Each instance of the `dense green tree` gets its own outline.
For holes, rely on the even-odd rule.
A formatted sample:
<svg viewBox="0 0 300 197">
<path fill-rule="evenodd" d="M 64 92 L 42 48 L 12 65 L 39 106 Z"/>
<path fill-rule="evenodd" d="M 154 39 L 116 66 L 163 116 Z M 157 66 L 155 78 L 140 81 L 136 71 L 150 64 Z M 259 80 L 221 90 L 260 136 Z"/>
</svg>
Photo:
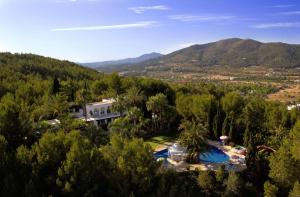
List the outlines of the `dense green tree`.
<svg viewBox="0 0 300 197">
<path fill-rule="evenodd" d="M 264 188 L 264 197 L 276 197 L 277 195 L 278 189 L 275 185 L 271 184 L 268 180 L 266 183 L 265 181 Z"/>
<path fill-rule="evenodd" d="M 80 86 L 79 88 L 79 83 L 77 81 L 73 80 L 70 79 L 70 80 L 63 82 L 61 90 L 63 93 L 63 94 L 67 96 L 67 100 L 70 102 L 75 102 L 76 96 L 76 92 L 79 90 Z"/>
<path fill-rule="evenodd" d="M 225 170 L 225 165 L 222 165 L 217 169 L 216 174 L 216 181 L 217 181 L 222 184 L 223 182 L 227 177 L 227 172 Z"/>
<path fill-rule="evenodd" d="M 222 107 L 225 112 L 225 113 L 229 114 L 230 112 L 234 112 L 235 115 L 237 115 L 241 113 L 243 109 L 244 105 L 244 101 L 242 97 L 239 93 L 235 92 L 230 92 L 226 94 L 225 95 L 221 100 Z"/>
<path fill-rule="evenodd" d="M 199 185 L 202 190 L 203 194 L 206 196 L 213 196 L 217 195 L 215 193 L 217 185 L 216 184 L 216 180 L 214 175 L 212 171 L 201 171 L 198 177 L 198 181 Z"/>
<path fill-rule="evenodd" d="M 117 94 L 123 93 L 121 92 L 123 91 L 121 77 L 116 73 L 114 73 L 110 75 L 109 82 L 109 87 L 114 90 L 115 90 Z"/>
<path fill-rule="evenodd" d="M 141 139 L 133 139 L 131 140 L 122 138 L 118 135 L 114 135 L 111 137 L 111 141 L 110 145 L 105 146 L 101 151 L 105 159 L 108 163 L 109 168 L 106 173 L 109 178 L 110 183 L 112 195 L 127 196 L 131 195 L 140 196 L 145 196 L 150 190 L 153 186 L 153 182 L 158 169 L 160 164 L 154 159 L 151 147 L 143 142 Z"/>
<path fill-rule="evenodd" d="M 96 96 L 101 96 L 104 92 L 108 90 L 109 88 L 108 84 L 103 80 L 98 80 L 94 82 L 93 83 L 91 89 L 93 94 Z"/>
<path fill-rule="evenodd" d="M 88 138 L 91 142 L 93 144 L 98 147 L 100 147 L 102 145 L 107 145 L 105 144 L 109 143 L 109 132 L 92 124 L 86 124 L 82 130 L 82 135 L 83 135 Z"/>
<path fill-rule="evenodd" d="M 26 111 L 26 106 L 23 107 L 23 106 L 15 102 L 13 95 L 8 94 L 1 99 L 0 108 L 0 134 L 3 135 L 8 142 L 9 144 L 9 148 L 15 149 L 17 147 L 22 144 L 26 142 L 26 139 L 30 137 L 32 134 L 31 121 L 29 116 Z"/>
<path fill-rule="evenodd" d="M 196 95 L 198 96 L 193 96 L 193 102 L 190 110 L 191 110 L 196 120 L 204 125 L 208 127 L 210 134 L 212 131 L 212 125 L 213 117 L 215 114 L 215 104 L 216 106 L 215 98 L 211 95 Z"/>
<path fill-rule="evenodd" d="M 264 140 L 265 139 L 267 134 L 266 132 L 266 128 L 265 124 L 266 122 L 265 109 L 265 102 L 262 100 L 253 98 L 249 101 L 244 110 L 244 120 L 246 127 L 246 128 L 243 140 L 246 147 L 249 145 L 249 141 L 251 138 L 251 143 L 255 144 L 253 145 L 258 145 L 263 144 Z"/>
<path fill-rule="evenodd" d="M 191 120 L 193 118 L 193 114 L 191 110 L 193 101 L 193 97 L 188 95 L 183 95 L 179 94 L 176 99 L 176 108 L 178 112 L 183 118 L 187 120 Z"/>
<path fill-rule="evenodd" d="M 31 149 L 28 149 L 21 146 L 18 150 L 18 159 L 27 169 L 31 169 L 31 171 L 29 179 L 30 187 L 35 189 L 35 193 L 46 195 L 57 195 L 61 194 L 60 189 L 56 183 L 56 179 L 58 178 L 58 170 L 65 159 L 66 155 L 73 143 L 83 140 L 83 139 L 79 132 L 73 131 L 67 134 L 61 131 L 56 133 L 45 133 L 39 141 L 33 145 Z"/>
<path fill-rule="evenodd" d="M 105 180 L 103 173 L 105 165 L 99 150 L 91 144 L 88 139 L 84 139 L 73 142 L 70 148 L 66 155 L 66 158 L 61 165 L 58 170 L 58 177 L 56 180 L 57 185 L 62 188 L 63 192 L 71 196 L 94 196 L 101 195 L 102 191 L 104 194 Z"/>
<path fill-rule="evenodd" d="M 8 145 L 8 144 L 4 136 L 0 135 L 0 178 L 0 195 L 3 196 L 8 196 L 8 195 L 10 191 L 9 187 L 10 188 L 8 184 L 15 184 L 11 182 L 10 182 L 8 178 L 9 172 L 9 160 L 8 162 L 9 156 L 7 151 Z"/>
<path fill-rule="evenodd" d="M 167 98 L 164 94 L 160 93 L 156 95 L 151 97 L 150 97 L 146 104 L 147 108 L 147 110 L 152 112 L 152 120 L 154 124 L 154 129 L 158 129 L 160 130 L 164 129 L 164 125 L 167 125 L 169 129 L 170 125 L 170 124 L 175 117 L 176 115 L 176 111 L 174 107 L 169 105 L 168 102 Z"/>
<path fill-rule="evenodd" d="M 241 189 L 242 191 L 241 184 L 242 186 L 241 180 L 239 176 L 236 172 L 232 171 L 230 171 L 228 177 L 227 181 L 226 182 L 226 189 L 224 195 L 225 196 L 231 197 L 236 196 L 240 196 L 241 194 Z"/>
<path fill-rule="evenodd" d="M 291 136 L 291 152 L 294 158 L 300 161 L 300 119 L 295 125 L 290 134 Z"/>
<path fill-rule="evenodd" d="M 296 197 L 300 196 L 300 184 L 297 180 L 297 183 L 296 181 L 293 188 L 290 192 L 289 195 L 289 197 Z"/>
<path fill-rule="evenodd" d="M 196 177 L 190 174 L 186 173 L 179 173 L 173 170 L 169 169 L 160 174 L 155 182 L 154 190 L 151 192 L 149 196 L 155 196 L 160 197 L 162 196 L 169 197 L 184 196 L 189 197 L 198 196 L 200 192 L 200 189 L 198 185 Z M 154 192 L 154 194 L 151 193 Z"/>
<path fill-rule="evenodd" d="M 297 121 L 298 119 L 299 121 L 300 115 L 300 109 L 298 108 L 293 108 L 290 112 L 289 110 L 289 116 L 291 128 Z"/>
<path fill-rule="evenodd" d="M 280 127 L 276 127 L 270 130 L 269 131 L 270 135 L 268 136 L 267 145 L 277 150 L 281 145 L 283 140 L 288 136 L 289 132 L 289 130 L 288 129 L 283 127 L 284 126 L 278 126 Z"/>
<path fill-rule="evenodd" d="M 290 148 L 290 145 L 288 141 L 284 141 L 283 144 L 276 153 L 277 154 L 272 154 L 270 157 L 270 173 L 269 175 L 272 180 L 281 188 L 288 190 L 292 187 L 295 181 L 299 180 L 299 161 L 293 158 Z"/>
<path fill-rule="evenodd" d="M 175 104 L 176 96 L 174 90 L 166 83 L 159 80 L 158 80 L 147 78 L 143 79 L 142 79 L 140 83 L 141 83 L 140 87 L 147 99 L 148 97 L 154 96 L 160 93 L 164 94 L 167 98 L 169 104 L 173 106 Z"/>
</svg>

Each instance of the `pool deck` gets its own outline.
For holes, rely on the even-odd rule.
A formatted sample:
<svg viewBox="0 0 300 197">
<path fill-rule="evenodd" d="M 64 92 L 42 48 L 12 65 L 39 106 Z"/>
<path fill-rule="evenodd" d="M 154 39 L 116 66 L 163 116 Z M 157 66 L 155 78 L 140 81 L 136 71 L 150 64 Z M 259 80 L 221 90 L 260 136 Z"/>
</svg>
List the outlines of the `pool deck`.
<svg viewBox="0 0 300 197">
<path fill-rule="evenodd" d="M 221 150 L 230 157 L 229 161 L 222 163 L 204 163 L 202 162 L 198 164 L 189 164 L 185 162 L 176 162 L 168 158 L 167 160 L 169 164 L 168 168 L 172 168 L 180 172 L 180 171 L 195 170 L 199 170 L 203 171 L 210 170 L 216 171 L 221 165 L 225 165 L 225 166 L 227 170 L 237 171 L 241 171 L 246 169 L 245 158 L 245 156 L 235 153 L 233 147 L 229 146 L 224 146 L 215 141 L 208 140 L 208 144 L 212 146 L 214 146 Z M 167 148 L 173 144 L 173 143 L 170 142 L 163 145 L 155 149 L 155 152 L 157 152 Z"/>
<path fill-rule="evenodd" d="M 225 165 L 226 169 L 229 170 L 238 171 L 242 171 L 246 169 L 247 168 L 245 162 L 242 162 L 240 161 L 245 159 L 245 156 L 235 153 L 233 147 L 229 146 L 224 146 L 215 141 L 208 140 L 208 144 L 216 147 L 221 150 L 226 154 L 229 156 L 229 161 L 222 163 L 204 163 L 194 164 L 190 164 L 190 170 L 197 170 L 195 169 L 204 170 L 211 170 L 216 171 L 221 165 Z M 236 157 L 236 159 L 233 159 L 233 157 Z"/>
<path fill-rule="evenodd" d="M 161 151 L 167 148 L 168 148 L 173 145 L 176 141 L 171 141 L 173 142 L 166 142 L 163 144 L 159 145 L 155 148 L 154 153 Z"/>
</svg>

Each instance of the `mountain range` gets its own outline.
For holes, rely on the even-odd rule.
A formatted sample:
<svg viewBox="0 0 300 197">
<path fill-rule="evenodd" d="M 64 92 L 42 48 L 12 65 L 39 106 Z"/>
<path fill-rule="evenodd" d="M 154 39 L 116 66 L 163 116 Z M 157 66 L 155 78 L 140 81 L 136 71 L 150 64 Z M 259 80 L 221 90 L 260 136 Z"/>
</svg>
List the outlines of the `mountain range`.
<svg viewBox="0 0 300 197">
<path fill-rule="evenodd" d="M 169 54 L 164 55 L 153 53 L 155 55 L 143 55 L 147 57 L 147 59 L 139 57 L 139 61 L 130 61 L 135 59 L 131 59 L 116 61 L 96 63 L 92 63 L 93 67 L 103 71 L 108 71 L 144 70 L 148 68 L 159 67 L 169 68 L 176 67 L 196 67 L 219 66 L 239 67 L 258 66 L 270 68 L 294 68 L 300 66 L 300 45 L 296 44 L 289 44 L 277 42 L 265 43 L 250 39 L 232 38 L 204 44 L 199 44 L 178 50 Z M 83 64 L 81 65 L 91 66 L 87 64 Z"/>
<path fill-rule="evenodd" d="M 107 61 L 97 62 L 85 63 L 81 63 L 81 65 L 92 68 L 110 67 L 126 65 L 131 64 L 135 64 L 152 59 L 154 59 L 162 56 L 162 54 L 153 52 L 154 53 L 145 54 L 135 58 L 129 58 L 117 60 Z"/>
</svg>

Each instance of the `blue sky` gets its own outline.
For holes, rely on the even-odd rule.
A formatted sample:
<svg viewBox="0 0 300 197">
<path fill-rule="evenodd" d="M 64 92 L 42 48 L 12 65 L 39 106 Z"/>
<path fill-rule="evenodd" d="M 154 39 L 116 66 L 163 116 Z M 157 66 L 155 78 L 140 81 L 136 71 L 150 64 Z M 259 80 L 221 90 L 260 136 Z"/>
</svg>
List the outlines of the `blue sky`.
<svg viewBox="0 0 300 197">
<path fill-rule="evenodd" d="M 198 43 L 205 43 L 221 39 L 235 37 L 256 39 L 265 42 L 276 41 L 300 44 L 300 2 L 296 0 L 253 0 L 249 1 L 241 0 L 0 0 L 0 51 L 32 53 L 79 62 L 88 62 L 102 60 L 107 60 L 138 56 L 145 53 L 154 52 L 168 53 L 187 46 Z"/>
</svg>

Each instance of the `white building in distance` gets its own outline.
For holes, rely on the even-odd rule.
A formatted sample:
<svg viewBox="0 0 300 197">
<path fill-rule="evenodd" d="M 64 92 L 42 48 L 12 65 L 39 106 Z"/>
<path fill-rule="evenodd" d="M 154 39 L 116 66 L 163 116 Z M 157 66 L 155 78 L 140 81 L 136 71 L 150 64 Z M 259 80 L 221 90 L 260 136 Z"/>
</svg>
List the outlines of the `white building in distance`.
<svg viewBox="0 0 300 197">
<path fill-rule="evenodd" d="M 112 112 L 112 104 L 116 101 L 113 99 L 104 99 L 100 102 L 90 103 L 86 104 L 86 111 L 87 113 L 85 117 L 85 113 L 84 115 L 83 110 L 80 110 L 80 115 L 79 119 L 89 122 L 93 122 L 96 126 L 100 126 L 106 124 L 107 124 L 113 120 L 114 119 L 120 117 L 120 113 L 116 113 Z"/>
<path fill-rule="evenodd" d="M 300 109 L 300 104 L 297 104 L 293 105 L 289 105 L 287 106 L 287 110 L 289 110 L 289 111 L 295 108 L 296 108 Z"/>
</svg>

